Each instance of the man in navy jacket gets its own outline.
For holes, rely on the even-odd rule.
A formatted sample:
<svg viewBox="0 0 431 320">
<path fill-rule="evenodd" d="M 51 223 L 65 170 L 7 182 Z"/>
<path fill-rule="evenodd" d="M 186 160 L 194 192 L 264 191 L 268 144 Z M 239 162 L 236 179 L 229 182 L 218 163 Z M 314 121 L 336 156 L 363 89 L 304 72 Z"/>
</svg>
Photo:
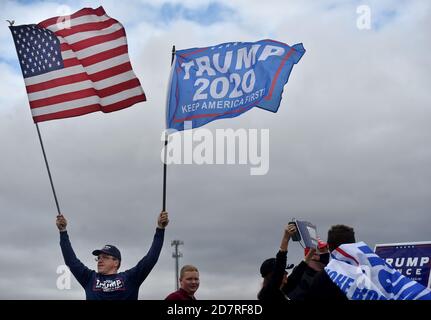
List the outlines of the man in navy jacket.
<svg viewBox="0 0 431 320">
<path fill-rule="evenodd" d="M 138 262 L 136 266 L 123 272 L 118 273 L 121 263 L 121 253 L 114 245 L 105 245 L 102 249 L 93 251 L 93 255 L 97 256 L 97 272 L 86 267 L 76 256 L 70 243 L 68 234 L 66 229 L 67 221 L 63 215 L 57 215 L 56 224 L 60 232 L 60 245 L 65 262 L 68 267 L 77 280 L 85 290 L 87 300 L 137 300 L 140 286 L 151 271 L 157 261 L 163 245 L 165 227 L 166 227 L 169 221 L 167 212 L 161 212 L 158 219 L 158 224 L 151 247 L 146 255 Z"/>
</svg>

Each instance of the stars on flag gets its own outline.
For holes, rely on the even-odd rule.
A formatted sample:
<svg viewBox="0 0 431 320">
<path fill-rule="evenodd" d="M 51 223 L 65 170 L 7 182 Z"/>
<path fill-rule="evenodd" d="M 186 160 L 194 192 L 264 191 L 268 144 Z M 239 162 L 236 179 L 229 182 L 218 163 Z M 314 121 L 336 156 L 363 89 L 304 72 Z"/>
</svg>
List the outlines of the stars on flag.
<svg viewBox="0 0 431 320">
<path fill-rule="evenodd" d="M 13 36 L 16 46 L 23 74 L 25 78 L 42 74 L 63 68 L 63 60 L 61 56 L 60 43 L 59 39 L 50 30 L 42 28 L 36 25 L 24 26 L 26 25 L 13 27 Z"/>
</svg>

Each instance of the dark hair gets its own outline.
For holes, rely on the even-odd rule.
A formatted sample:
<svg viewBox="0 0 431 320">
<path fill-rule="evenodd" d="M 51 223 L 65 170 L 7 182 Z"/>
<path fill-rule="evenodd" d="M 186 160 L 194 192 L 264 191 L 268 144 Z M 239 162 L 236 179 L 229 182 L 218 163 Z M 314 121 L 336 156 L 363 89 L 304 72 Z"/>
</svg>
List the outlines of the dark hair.
<svg viewBox="0 0 431 320">
<path fill-rule="evenodd" d="M 276 265 L 276 259 L 274 258 L 269 258 L 264 261 L 261 266 L 260 269 L 261 276 L 264 278 L 271 274 L 272 274 L 275 269 Z"/>
<path fill-rule="evenodd" d="M 327 241 L 329 248 L 330 251 L 332 251 L 342 244 L 351 243 L 356 243 L 354 229 L 351 227 L 344 225 L 333 225 L 328 231 L 328 236 Z"/>
</svg>

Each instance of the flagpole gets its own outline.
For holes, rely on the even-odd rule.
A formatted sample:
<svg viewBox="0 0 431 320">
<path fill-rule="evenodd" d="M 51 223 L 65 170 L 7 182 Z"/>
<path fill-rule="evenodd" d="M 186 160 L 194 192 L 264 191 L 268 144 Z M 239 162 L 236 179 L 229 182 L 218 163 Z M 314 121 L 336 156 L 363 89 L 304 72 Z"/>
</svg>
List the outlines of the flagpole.
<svg viewBox="0 0 431 320">
<path fill-rule="evenodd" d="M 166 130 L 165 132 L 165 136 L 164 151 L 164 155 L 163 174 L 163 198 L 162 211 L 166 211 L 166 189 L 167 169 L 167 152 L 168 138 L 168 134 Z M 174 61 L 176 49 L 175 51 L 175 45 L 173 45 L 172 50 L 171 63 L 171 67 L 173 62 Z"/>
<path fill-rule="evenodd" d="M 38 125 L 38 123 L 35 123 L 37 129 L 38 135 L 42 150 L 46 166 L 47 169 L 50 182 L 54 197 L 55 202 L 56 204 L 58 215 L 62 214 L 61 213 L 54 186 L 51 174 L 44 147 L 41 136 L 40 131 Z"/>
</svg>

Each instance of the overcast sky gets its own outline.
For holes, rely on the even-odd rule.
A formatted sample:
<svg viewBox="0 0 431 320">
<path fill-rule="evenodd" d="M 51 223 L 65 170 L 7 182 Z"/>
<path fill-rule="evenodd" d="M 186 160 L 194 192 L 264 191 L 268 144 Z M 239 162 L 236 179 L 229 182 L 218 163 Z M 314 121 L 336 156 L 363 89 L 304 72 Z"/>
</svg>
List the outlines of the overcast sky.
<svg viewBox="0 0 431 320">
<path fill-rule="evenodd" d="M 430 240 L 431 210 L 431 100 L 429 92 L 431 85 L 431 3 L 427 1 L 276 1 L 191 1 L 67 1 L 57 2 L 0 0 L 0 78 L 0 205 L 1 221 L 0 244 L 0 299 L 85 299 L 84 291 L 74 279 L 70 290 L 58 290 L 56 268 L 63 263 L 55 221 L 56 209 L 11 35 L 5 19 L 15 19 L 15 25 L 37 23 L 50 17 L 72 13 L 82 8 L 103 5 L 107 14 L 123 23 L 127 32 L 131 62 L 149 101 L 110 114 L 94 113 L 79 117 L 39 123 L 62 211 L 69 221 L 68 229 L 72 244 L 79 258 L 89 267 L 96 267 L 91 251 L 108 243 L 117 245 L 123 254 L 122 270 L 132 267 L 147 251 L 153 237 L 162 199 L 161 133 L 164 128 L 165 105 L 172 45 L 179 49 L 208 46 L 231 41 L 256 41 L 269 38 L 291 45 L 302 42 L 307 52 L 293 70 L 277 114 L 256 108 L 236 118 L 214 121 L 204 127 L 213 131 L 218 128 L 270 129 L 269 173 L 252 177 L 249 165 L 169 165 L 167 206 L 170 216 L 164 246 L 157 264 L 141 287 L 139 299 L 162 299 L 174 289 L 174 261 L 170 244 L 173 239 L 183 239 L 181 264 L 195 264 L 200 270 L 201 286 L 196 295 L 198 299 L 255 299 L 261 284 L 259 269 L 261 262 L 277 253 L 284 226 L 293 217 L 315 223 L 323 240 L 330 225 L 341 223 L 355 227 L 357 239 L 369 244 Z M 368 4 L 371 14 L 371 29 L 359 29 L 357 7 Z M 298 243 L 290 243 L 288 263 L 298 263 L 304 254 Z"/>
</svg>

